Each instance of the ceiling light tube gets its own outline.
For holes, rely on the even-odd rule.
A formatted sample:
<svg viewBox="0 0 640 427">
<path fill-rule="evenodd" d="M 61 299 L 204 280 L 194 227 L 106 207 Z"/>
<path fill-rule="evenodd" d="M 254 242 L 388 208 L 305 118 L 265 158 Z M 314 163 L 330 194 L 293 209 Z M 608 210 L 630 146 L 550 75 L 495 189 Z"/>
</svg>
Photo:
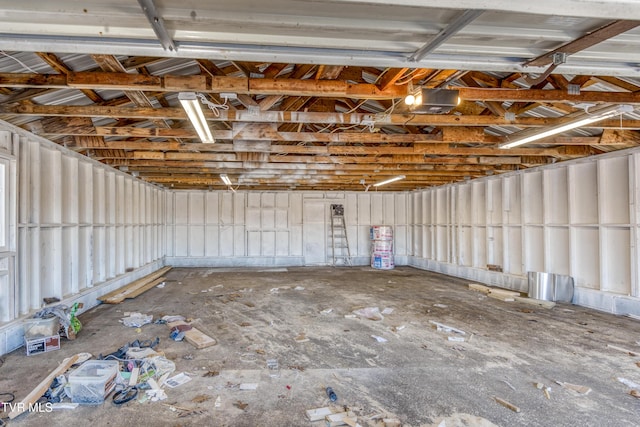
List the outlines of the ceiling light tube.
<svg viewBox="0 0 640 427">
<path fill-rule="evenodd" d="M 228 186 L 231 186 L 232 184 L 231 180 L 229 178 L 226 174 L 221 174 L 220 177 L 224 183 L 225 184 Z"/>
<path fill-rule="evenodd" d="M 401 175 L 373 184 L 373 187 L 379 187 L 393 182 L 401 180 L 406 178 L 406 176 L 404 175 Z"/>
<path fill-rule="evenodd" d="M 196 93 L 192 92 L 180 92 L 178 98 L 188 117 L 196 131 L 202 143 L 214 143 L 215 141 L 210 129 L 208 125 Z"/>
<path fill-rule="evenodd" d="M 524 135 L 518 139 L 501 144 L 498 147 L 502 149 L 509 149 L 567 131 L 573 129 L 584 126 L 613 117 L 619 114 L 633 111 L 633 106 L 629 105 L 617 105 L 603 108 L 592 113 L 584 113 L 570 121 L 550 128 L 541 130 L 529 135 Z"/>
</svg>

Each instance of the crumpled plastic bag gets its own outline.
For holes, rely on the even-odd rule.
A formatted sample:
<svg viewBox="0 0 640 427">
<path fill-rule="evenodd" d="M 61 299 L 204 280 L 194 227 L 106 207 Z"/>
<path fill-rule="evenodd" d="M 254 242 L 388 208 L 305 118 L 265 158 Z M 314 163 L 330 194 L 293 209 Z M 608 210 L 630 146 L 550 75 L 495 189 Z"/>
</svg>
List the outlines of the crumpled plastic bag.
<svg viewBox="0 0 640 427">
<path fill-rule="evenodd" d="M 140 327 L 144 325 L 152 322 L 153 315 L 148 315 L 140 313 L 135 312 L 126 317 L 121 319 L 123 324 L 128 327 Z"/>
<path fill-rule="evenodd" d="M 381 313 L 378 307 L 366 307 L 358 310 L 354 310 L 353 313 L 363 318 L 370 319 L 370 320 L 379 321 L 384 319 L 384 317 Z"/>
</svg>

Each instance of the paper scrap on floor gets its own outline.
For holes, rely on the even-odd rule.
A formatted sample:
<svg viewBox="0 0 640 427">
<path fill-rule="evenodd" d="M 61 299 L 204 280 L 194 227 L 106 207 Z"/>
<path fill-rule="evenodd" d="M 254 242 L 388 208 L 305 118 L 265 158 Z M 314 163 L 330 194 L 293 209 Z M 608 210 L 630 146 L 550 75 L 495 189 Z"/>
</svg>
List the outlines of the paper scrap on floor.
<svg viewBox="0 0 640 427">
<path fill-rule="evenodd" d="M 165 383 L 168 387 L 173 388 L 175 388 L 188 382 L 192 380 L 190 379 L 193 379 L 184 373 L 180 373 L 166 380 Z"/>
</svg>

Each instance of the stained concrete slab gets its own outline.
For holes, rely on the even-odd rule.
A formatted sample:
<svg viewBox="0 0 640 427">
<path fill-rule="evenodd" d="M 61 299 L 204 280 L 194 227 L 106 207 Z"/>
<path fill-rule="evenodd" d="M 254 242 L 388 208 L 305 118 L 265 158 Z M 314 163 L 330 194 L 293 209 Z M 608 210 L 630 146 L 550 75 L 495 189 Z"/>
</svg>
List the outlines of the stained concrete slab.
<svg viewBox="0 0 640 427">
<path fill-rule="evenodd" d="M 348 407 L 357 414 L 360 425 L 381 426 L 381 418 L 396 418 L 407 426 L 465 426 L 637 426 L 640 401 L 628 394 L 630 389 L 615 379 L 620 376 L 640 384 L 639 358 L 607 347 L 607 343 L 640 352 L 640 322 L 563 303 L 550 310 L 515 302 L 502 302 L 468 290 L 467 281 L 407 267 L 384 271 L 364 267 L 344 268 L 315 267 L 279 269 L 196 269 L 178 268 L 171 270 L 164 288 L 153 288 L 141 296 L 118 305 L 101 305 L 80 316 L 84 326 L 76 341 L 63 341 L 61 350 L 30 357 L 25 356 L 22 349 L 6 356 L 0 368 L 0 392 L 13 391 L 20 400 L 65 357 L 82 352 L 105 355 L 133 340 L 161 339 L 158 349 L 176 364 L 176 372 L 187 372 L 193 380 L 175 389 L 166 389 L 167 401 L 113 405 L 110 398 L 102 405 L 49 413 L 27 413 L 10 422 L 14 426 L 64 425 L 245 426 L 323 426 L 322 422 L 310 423 L 304 416 L 306 410 L 325 406 Z M 167 325 L 148 324 L 137 330 L 118 323 L 125 313 L 134 311 L 155 315 L 179 314 L 194 319 L 194 326 L 218 340 L 218 345 L 199 350 L 187 343 L 171 341 Z M 380 321 L 344 317 L 365 306 L 394 309 Z M 585 396 L 559 386 L 556 381 L 588 386 L 593 391 Z M 465 335 L 438 331 L 431 320 L 465 331 Z M 271 377 L 265 360 L 278 359 L 279 377 Z M 521 408 L 518 414 L 495 402 L 496 396 Z M 331 385 L 339 399 L 332 405 L 323 389 Z M 257 383 L 257 390 L 239 390 L 242 383 Z M 552 388 L 548 400 L 535 382 Z M 464 338 L 463 342 L 447 340 L 449 336 Z M 387 342 L 378 342 L 373 336 L 383 337 Z M 297 342 L 301 334 L 309 340 Z M 214 405 L 220 396 L 220 408 Z"/>
</svg>

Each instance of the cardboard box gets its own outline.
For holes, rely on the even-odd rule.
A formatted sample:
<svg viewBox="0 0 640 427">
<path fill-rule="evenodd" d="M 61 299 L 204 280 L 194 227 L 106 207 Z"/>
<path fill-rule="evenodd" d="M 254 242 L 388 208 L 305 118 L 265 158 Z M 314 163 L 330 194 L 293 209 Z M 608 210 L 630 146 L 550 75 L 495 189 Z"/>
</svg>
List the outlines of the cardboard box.
<svg viewBox="0 0 640 427">
<path fill-rule="evenodd" d="M 25 338 L 25 342 L 26 352 L 27 356 L 38 354 L 60 349 L 60 335 L 53 335 L 53 336 L 31 339 Z"/>
</svg>

